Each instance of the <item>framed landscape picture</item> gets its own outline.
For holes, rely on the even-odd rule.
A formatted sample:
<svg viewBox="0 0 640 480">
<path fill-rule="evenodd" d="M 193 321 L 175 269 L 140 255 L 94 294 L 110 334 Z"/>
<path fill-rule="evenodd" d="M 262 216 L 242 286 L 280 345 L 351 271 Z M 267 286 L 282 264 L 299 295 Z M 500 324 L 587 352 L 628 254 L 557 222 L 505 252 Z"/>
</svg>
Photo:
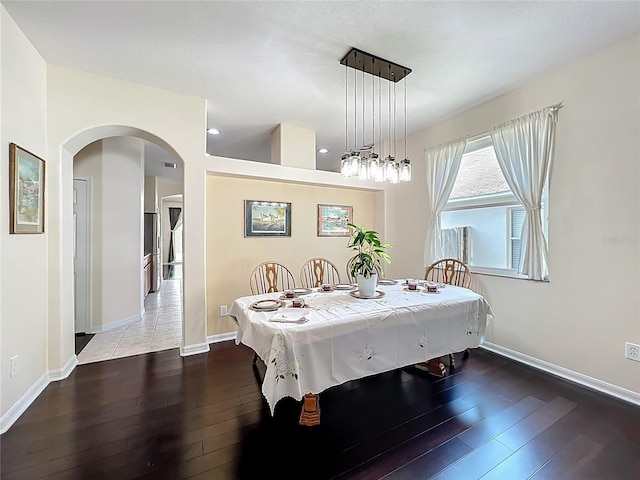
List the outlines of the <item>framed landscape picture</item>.
<svg viewBox="0 0 640 480">
<path fill-rule="evenodd" d="M 45 164 L 44 160 L 13 143 L 10 143 L 9 162 L 9 188 L 10 234 L 37 234 L 44 233 L 44 210 Z"/>
<path fill-rule="evenodd" d="M 317 236 L 346 237 L 350 236 L 350 229 L 347 225 L 353 221 L 353 206 L 348 206 L 319 204 L 317 215 Z"/>
<path fill-rule="evenodd" d="M 245 237 L 258 236 L 291 236 L 291 203 L 265 201 L 245 200 Z"/>
</svg>

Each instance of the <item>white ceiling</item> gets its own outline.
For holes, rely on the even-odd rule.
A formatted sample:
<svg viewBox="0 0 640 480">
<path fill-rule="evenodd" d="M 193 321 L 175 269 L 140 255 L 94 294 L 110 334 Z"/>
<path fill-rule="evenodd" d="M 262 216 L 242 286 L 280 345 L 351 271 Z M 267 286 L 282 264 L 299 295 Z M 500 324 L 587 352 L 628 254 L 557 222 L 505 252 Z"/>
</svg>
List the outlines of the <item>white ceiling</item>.
<svg viewBox="0 0 640 480">
<path fill-rule="evenodd" d="M 259 161 L 270 161 L 270 133 L 281 122 L 315 130 L 317 147 L 327 147 L 330 153 L 317 156 L 318 169 L 334 170 L 344 146 L 344 67 L 338 63 L 352 46 L 413 69 L 407 79 L 408 97 L 407 120 L 409 133 L 524 84 L 572 60 L 597 51 L 640 31 L 640 2 L 636 1 L 347 1 L 261 1 L 105 1 L 2 1 L 8 12 L 48 62 L 206 98 L 208 102 L 208 124 L 222 130 L 222 135 L 210 137 L 209 154 Z"/>
</svg>

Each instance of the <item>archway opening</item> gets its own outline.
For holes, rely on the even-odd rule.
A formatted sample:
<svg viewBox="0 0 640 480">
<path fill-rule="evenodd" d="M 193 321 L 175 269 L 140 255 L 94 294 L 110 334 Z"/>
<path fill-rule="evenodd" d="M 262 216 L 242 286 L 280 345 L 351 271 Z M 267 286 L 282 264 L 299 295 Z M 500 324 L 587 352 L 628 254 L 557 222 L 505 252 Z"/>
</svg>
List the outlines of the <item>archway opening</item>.
<svg viewBox="0 0 640 480">
<path fill-rule="evenodd" d="M 170 295 L 162 282 L 162 263 L 160 259 L 152 266 L 149 260 L 160 246 L 161 198 L 168 194 L 181 194 L 184 189 L 183 160 L 171 146 L 157 136 L 136 128 L 119 126 L 101 126 L 81 132 L 65 143 L 62 149 L 63 166 L 70 165 L 71 177 L 69 184 L 75 185 L 75 178 L 82 177 L 90 180 L 92 211 L 89 220 L 89 264 L 94 267 L 87 284 L 89 292 L 87 332 L 96 335 L 78 357 L 79 364 L 177 347 L 182 344 L 184 327 L 182 297 L 182 281 L 172 286 Z M 157 217 L 152 221 L 159 226 L 152 234 L 156 241 L 152 251 L 147 251 L 145 221 L 150 216 Z M 77 311 L 78 297 L 76 263 L 77 245 L 75 235 L 77 216 L 73 212 L 74 238 L 74 311 Z M 102 345 L 101 349 L 90 348 L 94 342 Z M 172 173 L 165 176 L 161 174 L 163 168 Z M 157 321 L 161 320 L 166 323 L 160 327 Z M 166 303 L 171 310 L 162 310 Z M 74 208 L 77 197 L 74 191 Z M 168 316 L 173 320 L 168 326 Z"/>
</svg>

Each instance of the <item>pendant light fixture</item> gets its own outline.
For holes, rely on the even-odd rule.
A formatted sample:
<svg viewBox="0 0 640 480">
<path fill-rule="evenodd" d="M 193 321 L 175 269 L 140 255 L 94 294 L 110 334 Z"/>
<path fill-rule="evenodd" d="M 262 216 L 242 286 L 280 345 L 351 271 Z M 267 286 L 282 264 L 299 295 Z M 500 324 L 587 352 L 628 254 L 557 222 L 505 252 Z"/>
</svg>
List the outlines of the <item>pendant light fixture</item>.
<svg viewBox="0 0 640 480">
<path fill-rule="evenodd" d="M 341 158 L 341 174 L 345 177 L 357 177 L 363 180 L 386 181 L 393 183 L 411 180 L 411 163 L 407 156 L 407 127 L 406 114 L 407 94 L 406 77 L 412 70 L 407 68 L 360 50 L 353 48 L 343 58 L 340 63 L 345 66 L 345 150 Z M 401 162 L 396 161 L 397 141 L 397 105 L 396 84 L 403 79 L 404 158 Z M 371 143 L 366 145 L 366 114 L 365 110 L 367 90 L 365 83 L 365 73 L 371 77 Z M 382 111 L 382 80 L 387 81 L 387 97 L 386 146 L 382 141 L 383 124 Z M 354 70 L 353 91 L 353 126 L 349 129 L 349 68 Z M 358 115 L 358 75 L 361 71 L 361 111 Z M 377 123 L 376 120 L 376 79 L 378 88 Z M 349 145 L 350 130 L 353 131 L 353 143 Z M 358 131 L 358 119 L 361 115 L 361 132 Z M 386 150 L 387 156 L 382 160 L 382 150 Z M 376 140 L 376 125 L 378 135 Z M 361 144 L 359 138 L 361 133 Z"/>
</svg>

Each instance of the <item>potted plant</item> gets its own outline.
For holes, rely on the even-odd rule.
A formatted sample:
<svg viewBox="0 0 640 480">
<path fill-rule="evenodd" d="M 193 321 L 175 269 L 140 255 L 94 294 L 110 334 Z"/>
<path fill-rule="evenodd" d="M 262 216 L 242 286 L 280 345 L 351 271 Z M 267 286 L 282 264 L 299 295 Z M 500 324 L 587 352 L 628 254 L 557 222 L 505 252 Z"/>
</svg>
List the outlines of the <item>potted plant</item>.
<svg viewBox="0 0 640 480">
<path fill-rule="evenodd" d="M 358 252 L 351 261 L 350 272 L 352 277 L 357 279 L 358 289 L 361 296 L 374 297 L 378 277 L 378 273 L 382 274 L 383 270 L 381 261 L 392 263 L 389 254 L 384 250 L 394 248 L 391 244 L 381 242 L 377 232 L 373 230 L 367 230 L 365 226 L 359 227 L 350 223 L 348 225 L 352 230 L 347 247 Z"/>
</svg>

